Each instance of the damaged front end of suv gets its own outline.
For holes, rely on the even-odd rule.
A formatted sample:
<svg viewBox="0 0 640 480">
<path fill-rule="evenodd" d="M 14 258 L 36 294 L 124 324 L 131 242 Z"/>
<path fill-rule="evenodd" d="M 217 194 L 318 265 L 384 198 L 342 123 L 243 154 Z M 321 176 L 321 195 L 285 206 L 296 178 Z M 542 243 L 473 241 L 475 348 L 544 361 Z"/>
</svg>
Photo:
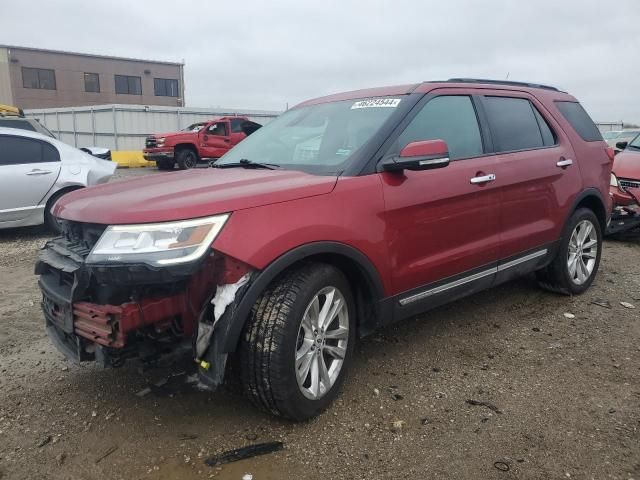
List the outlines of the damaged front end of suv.
<svg viewBox="0 0 640 480">
<path fill-rule="evenodd" d="M 224 334 L 213 336 L 214 329 L 227 328 L 224 324 L 231 321 L 239 300 L 256 272 L 250 266 L 212 249 L 211 245 L 230 215 L 226 214 L 191 220 L 151 224 L 109 226 L 61 220 L 62 235 L 49 241 L 41 250 L 35 269 L 43 295 L 42 305 L 48 334 L 58 349 L 73 361 L 94 361 L 105 367 L 119 367 L 129 358 L 152 364 L 162 356 L 190 349 L 199 366 L 201 382 L 213 389 L 222 382 L 227 354 L 223 352 Z"/>
</svg>

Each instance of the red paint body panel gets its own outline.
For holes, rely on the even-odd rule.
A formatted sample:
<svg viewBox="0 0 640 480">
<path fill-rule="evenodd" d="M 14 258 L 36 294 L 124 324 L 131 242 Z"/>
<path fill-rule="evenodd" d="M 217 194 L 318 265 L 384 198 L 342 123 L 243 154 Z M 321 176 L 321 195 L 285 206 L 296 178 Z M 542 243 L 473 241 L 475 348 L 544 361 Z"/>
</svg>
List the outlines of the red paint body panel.
<svg viewBox="0 0 640 480">
<path fill-rule="evenodd" d="M 385 201 L 386 241 L 393 286 L 392 295 L 468 270 L 498 261 L 499 233 L 498 227 L 499 213 L 499 192 L 493 184 L 471 185 L 469 178 L 493 171 L 497 162 L 494 155 L 450 163 L 448 167 L 432 170 L 381 174 Z"/>
<path fill-rule="evenodd" d="M 629 179 L 633 180 L 640 181 L 640 151 L 638 151 L 627 149 L 617 154 L 615 157 L 612 172 L 619 178 Z"/>
<path fill-rule="evenodd" d="M 233 213 L 213 245 L 214 249 L 251 265 L 258 269 L 263 269 L 280 256 L 293 248 L 306 244 L 321 241 L 332 241 L 346 244 L 363 253 L 371 262 L 379 273 L 386 293 L 390 294 L 394 291 L 391 284 L 385 231 L 384 204 L 380 179 L 378 174 L 358 177 L 340 177 L 331 193 L 303 198 L 287 202 L 274 203 Z"/>
<path fill-rule="evenodd" d="M 444 156 L 448 155 L 448 148 L 446 142 L 439 140 L 428 140 L 426 141 L 421 141 L 413 142 L 405 146 L 400 153 L 400 157 L 429 156 L 440 155 Z"/>
<path fill-rule="evenodd" d="M 416 84 L 408 84 L 406 85 L 402 85 L 376 88 L 372 88 L 352 91 L 339 93 L 313 99 L 300 103 L 296 107 L 304 106 L 337 101 L 350 100 L 387 96 L 400 96 L 412 93 L 417 86 Z"/>
<path fill-rule="evenodd" d="M 626 149 L 615 156 L 612 171 L 617 176 L 618 180 L 622 179 L 635 181 L 640 184 L 640 151 Z M 640 204 L 640 188 L 635 188 L 627 186 L 623 191 L 616 187 L 611 187 L 610 190 L 614 206 L 628 206 Z"/>
<path fill-rule="evenodd" d="M 102 185 L 89 189 L 81 189 L 64 196 L 55 206 L 54 214 L 64 219 L 103 224 L 126 224 L 168 221 L 202 217 L 260 206 L 272 203 L 285 202 L 305 197 L 330 193 L 336 182 L 336 177 L 311 175 L 302 172 L 235 168 L 231 169 L 210 169 L 161 174 Z"/>
</svg>

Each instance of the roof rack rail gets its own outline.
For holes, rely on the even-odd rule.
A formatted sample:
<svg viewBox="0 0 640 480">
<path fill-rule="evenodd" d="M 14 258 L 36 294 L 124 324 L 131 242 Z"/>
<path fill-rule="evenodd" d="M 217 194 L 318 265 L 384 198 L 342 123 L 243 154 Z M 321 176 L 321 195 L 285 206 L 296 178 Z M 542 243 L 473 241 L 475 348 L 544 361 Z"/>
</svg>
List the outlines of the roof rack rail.
<svg viewBox="0 0 640 480">
<path fill-rule="evenodd" d="M 538 88 L 556 91 L 561 91 L 557 88 L 552 86 L 540 84 L 533 83 L 503 80 L 482 79 L 470 78 L 452 78 L 446 81 L 448 82 L 455 83 L 480 83 L 487 84 L 504 85 L 525 87 L 534 88 Z"/>
</svg>

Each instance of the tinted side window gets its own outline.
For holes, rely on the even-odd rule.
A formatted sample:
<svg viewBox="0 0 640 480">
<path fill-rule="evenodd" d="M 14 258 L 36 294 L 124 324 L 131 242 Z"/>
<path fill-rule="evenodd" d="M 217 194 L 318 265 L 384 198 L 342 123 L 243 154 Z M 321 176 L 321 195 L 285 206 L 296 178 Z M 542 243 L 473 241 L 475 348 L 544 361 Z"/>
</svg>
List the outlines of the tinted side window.
<svg viewBox="0 0 640 480">
<path fill-rule="evenodd" d="M 544 118 L 535 107 L 533 107 L 534 113 L 538 122 L 539 127 L 542 135 L 544 146 L 551 146 L 556 144 L 557 139 L 553 131 L 547 122 Z"/>
<path fill-rule="evenodd" d="M 10 165 L 38 163 L 43 161 L 43 143 L 32 139 L 8 136 L 0 136 L 0 165 Z"/>
<path fill-rule="evenodd" d="M 25 120 L 9 120 L 0 118 L 0 127 L 14 128 L 19 129 L 31 131 L 36 131 L 32 124 Z"/>
<path fill-rule="evenodd" d="M 480 130 L 474 106 L 469 96 L 439 96 L 430 100 L 414 118 L 398 138 L 398 151 L 409 143 L 417 141 L 439 139 L 444 140 L 448 145 L 450 158 L 453 159 L 477 156 L 483 154 L 483 148 Z"/>
<path fill-rule="evenodd" d="M 504 97 L 486 97 L 484 102 L 487 114 L 495 149 L 497 152 L 501 152 L 544 147 L 542 135 L 531 104 L 527 99 Z"/>
<path fill-rule="evenodd" d="M 602 141 L 603 139 L 601 133 L 582 106 L 578 102 L 562 101 L 556 101 L 555 103 L 561 113 L 583 140 L 588 141 Z"/>
<path fill-rule="evenodd" d="M 241 119 L 232 119 L 231 122 L 231 129 L 232 133 L 241 133 L 243 132 L 242 127 L 242 125 L 245 120 Z"/>
</svg>

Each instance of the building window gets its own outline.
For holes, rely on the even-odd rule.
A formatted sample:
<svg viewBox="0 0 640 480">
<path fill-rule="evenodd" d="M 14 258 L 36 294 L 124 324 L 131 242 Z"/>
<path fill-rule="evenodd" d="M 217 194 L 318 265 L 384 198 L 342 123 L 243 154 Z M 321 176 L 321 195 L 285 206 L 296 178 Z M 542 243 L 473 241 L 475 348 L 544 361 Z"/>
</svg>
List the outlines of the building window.
<svg viewBox="0 0 640 480">
<path fill-rule="evenodd" d="M 167 79 L 155 78 L 154 83 L 155 96 L 159 96 L 178 97 L 178 80 L 171 79 Z"/>
<path fill-rule="evenodd" d="M 142 93 L 141 81 L 141 77 L 133 76 L 115 75 L 115 88 L 116 94 L 120 94 L 141 95 Z"/>
<path fill-rule="evenodd" d="M 33 89 L 39 89 L 56 90 L 56 82 L 54 70 L 22 67 L 23 87 Z"/>
<path fill-rule="evenodd" d="M 100 88 L 99 75 L 96 73 L 84 73 L 84 78 L 85 92 L 100 93 Z"/>
</svg>

